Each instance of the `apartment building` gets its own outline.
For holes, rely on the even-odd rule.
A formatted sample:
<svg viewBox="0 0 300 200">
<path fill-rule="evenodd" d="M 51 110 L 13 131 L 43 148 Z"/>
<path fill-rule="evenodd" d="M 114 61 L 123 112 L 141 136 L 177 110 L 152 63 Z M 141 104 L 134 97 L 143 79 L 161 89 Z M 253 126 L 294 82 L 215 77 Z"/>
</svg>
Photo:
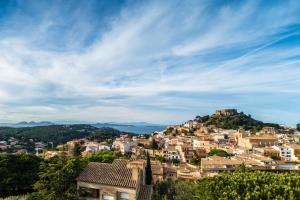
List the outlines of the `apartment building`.
<svg viewBox="0 0 300 200">
<path fill-rule="evenodd" d="M 295 146 L 296 145 L 287 145 L 285 146 L 274 146 L 274 149 L 278 150 L 280 154 L 280 157 L 285 160 L 288 161 L 294 161 L 298 160 L 299 153 L 300 149 L 299 145 Z"/>
<path fill-rule="evenodd" d="M 117 138 L 113 143 L 112 148 L 113 148 L 118 151 L 119 151 L 123 154 L 131 152 L 131 148 L 136 146 L 137 144 L 136 142 L 128 138 L 122 139 L 124 138 Z"/>
<path fill-rule="evenodd" d="M 163 151 L 164 155 L 164 158 L 168 160 L 176 159 L 178 160 L 180 159 L 180 155 L 177 149 L 173 146 L 169 146 L 169 147 L 164 149 Z"/>
<path fill-rule="evenodd" d="M 190 163 L 190 162 L 193 158 L 195 153 L 195 149 L 194 151 L 193 146 L 187 145 L 177 145 L 176 148 L 177 149 L 180 156 L 183 162 L 185 162 Z"/>
<path fill-rule="evenodd" d="M 278 140 L 275 136 L 271 135 L 246 135 L 243 133 L 239 133 L 238 136 L 238 146 L 247 148 L 252 149 L 252 148 L 265 147 L 270 147 L 278 144 Z"/>
<path fill-rule="evenodd" d="M 201 171 L 204 172 L 215 172 L 232 171 L 236 169 L 236 167 L 237 167 L 243 164 L 248 167 L 255 168 L 264 168 L 269 167 L 273 160 L 263 156 L 247 154 L 248 155 L 244 154 L 245 155 L 238 155 L 230 158 L 226 158 L 218 156 L 213 156 L 206 158 L 202 158 L 201 161 Z"/>
</svg>

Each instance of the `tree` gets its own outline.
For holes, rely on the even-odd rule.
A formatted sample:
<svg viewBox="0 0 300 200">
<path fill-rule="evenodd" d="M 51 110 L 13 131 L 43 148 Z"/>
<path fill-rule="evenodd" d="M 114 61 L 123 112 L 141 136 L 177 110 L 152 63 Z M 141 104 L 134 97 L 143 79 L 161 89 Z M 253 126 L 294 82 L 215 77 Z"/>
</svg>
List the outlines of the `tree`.
<svg viewBox="0 0 300 200">
<path fill-rule="evenodd" d="M 243 173 L 247 171 L 247 169 L 245 163 L 243 162 L 242 164 L 236 167 L 235 172 L 238 172 Z"/>
<path fill-rule="evenodd" d="M 245 172 L 224 173 L 224 174 L 213 177 L 204 178 L 198 181 L 196 190 L 195 199 L 207 200 L 214 199 L 285 199 L 290 200 L 299 199 L 300 195 L 300 179 L 299 175 L 293 174 L 279 174 L 267 172 L 259 172 L 261 171 L 250 172 L 246 170 Z"/>
<path fill-rule="evenodd" d="M 171 163 L 172 163 L 176 165 L 180 163 L 180 161 L 178 159 L 174 158 L 172 160 L 171 158 Z"/>
<path fill-rule="evenodd" d="M 147 185 L 151 185 L 152 183 L 152 176 L 151 163 L 149 154 L 147 151 L 147 161 L 145 169 L 146 173 L 146 183 Z"/>
<path fill-rule="evenodd" d="M 81 171 L 84 169 L 86 163 L 81 161 L 77 158 L 72 158 L 68 159 L 64 157 L 55 157 L 48 160 L 46 160 L 41 164 L 39 176 L 39 180 L 34 184 L 34 188 L 37 192 L 32 193 L 29 198 L 31 200 L 76 200 L 77 184 L 76 179 Z"/>
<path fill-rule="evenodd" d="M 34 155 L 20 154 L 0 154 L 0 197 L 3 197 L 15 195 L 25 194 L 33 191 L 33 185 L 38 179 L 39 166 L 41 161 L 40 158 Z"/>
<path fill-rule="evenodd" d="M 222 157 L 229 157 L 230 155 L 225 151 L 221 149 L 212 149 L 208 154 L 208 156 L 214 156 L 214 155 Z"/>
<path fill-rule="evenodd" d="M 279 129 L 281 128 L 278 124 L 266 123 L 263 122 L 252 118 L 251 115 L 247 115 L 242 112 L 229 116 L 218 115 L 204 116 L 202 117 L 197 115 L 195 120 L 201 123 L 205 123 L 207 125 L 214 125 L 217 127 L 227 129 L 237 129 L 242 128 L 246 130 L 251 130 L 252 132 L 261 130 L 264 126 L 270 126 Z"/>
<path fill-rule="evenodd" d="M 186 180 L 178 180 L 174 181 L 171 179 L 167 179 L 167 180 L 160 182 L 156 183 L 153 187 L 153 192 L 152 199 L 155 200 L 166 200 L 164 199 L 173 200 L 189 200 L 193 199 L 195 192 L 196 186 L 195 182 Z"/>
<path fill-rule="evenodd" d="M 300 123 L 298 123 L 297 126 L 297 131 L 300 131 Z"/>
<path fill-rule="evenodd" d="M 196 158 L 192 158 L 191 160 L 191 164 L 194 165 L 200 165 L 201 161 L 201 157 L 200 159 Z"/>
<path fill-rule="evenodd" d="M 116 154 L 112 152 L 100 151 L 99 152 L 95 152 L 90 155 L 81 159 L 86 162 L 95 162 L 108 163 L 112 163 L 114 159 L 118 158 L 117 157 Z"/>
<path fill-rule="evenodd" d="M 153 137 L 151 144 L 151 149 L 158 149 L 159 148 L 158 144 L 154 138 Z"/>
<path fill-rule="evenodd" d="M 80 146 L 77 142 L 76 144 L 75 142 L 73 150 L 73 154 L 76 158 L 77 157 L 81 155 Z"/>
<path fill-rule="evenodd" d="M 166 161 L 166 159 L 162 156 L 157 156 L 156 154 L 155 159 L 156 160 L 157 160 L 161 162 L 161 163 L 165 163 Z"/>
</svg>

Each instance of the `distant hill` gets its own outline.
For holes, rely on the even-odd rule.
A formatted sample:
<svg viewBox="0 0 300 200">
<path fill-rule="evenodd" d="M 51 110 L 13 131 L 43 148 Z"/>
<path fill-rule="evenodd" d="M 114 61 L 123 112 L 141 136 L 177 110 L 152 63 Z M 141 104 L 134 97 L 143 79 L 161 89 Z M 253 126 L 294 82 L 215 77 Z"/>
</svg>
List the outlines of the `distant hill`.
<svg viewBox="0 0 300 200">
<path fill-rule="evenodd" d="M 0 127 L 30 127 L 41 126 L 45 126 L 56 125 L 52 122 L 46 121 L 37 122 L 33 121 L 28 122 L 24 121 L 16 123 L 0 123 Z"/>
<path fill-rule="evenodd" d="M 77 124 L 79 125 L 53 125 L 47 126 L 25 127 L 20 128 L 8 127 L 0 127 L 0 140 L 7 140 L 11 137 L 17 138 L 25 143 L 31 140 L 35 141 L 52 142 L 56 145 L 61 143 L 65 143 L 70 140 L 82 138 L 87 137 L 92 137 L 96 139 L 105 139 L 117 137 L 121 134 L 125 134 L 126 133 L 112 128 L 106 127 L 99 128 L 89 125 L 82 124 L 84 125 Z M 128 133 L 131 134 L 133 133 Z"/>
<path fill-rule="evenodd" d="M 54 123 L 47 121 L 38 122 L 32 121 L 28 122 L 24 121 L 25 122 L 20 122 L 16 124 L 14 124 L 18 127 L 29 127 L 42 126 L 46 126 L 55 125 Z"/>
<path fill-rule="evenodd" d="M 242 128 L 246 130 L 258 131 L 262 129 L 263 127 L 268 126 L 273 127 L 277 129 L 281 129 L 281 126 L 277 124 L 271 123 L 265 123 L 261 121 L 252 118 L 251 115 L 247 115 L 242 112 L 237 112 L 236 110 L 232 109 L 227 109 L 231 112 L 226 112 L 226 110 L 216 111 L 216 113 L 209 116 L 210 115 L 202 116 L 196 116 L 195 120 L 199 122 L 205 123 L 207 125 L 214 125 L 219 128 L 228 129 L 237 129 Z"/>
<path fill-rule="evenodd" d="M 81 123 L 74 121 L 67 121 L 55 122 L 45 121 L 37 122 L 33 121 L 29 122 L 23 121 L 24 122 L 14 123 L 0 123 L 0 127 L 11 127 L 15 128 L 28 127 L 47 126 L 54 125 L 72 125 L 85 124 L 93 126 L 99 128 L 106 127 L 110 127 L 116 129 L 117 129 L 122 132 L 129 132 L 139 134 L 148 134 L 152 133 L 156 131 L 161 131 L 165 129 L 166 127 L 165 125 L 155 124 L 144 122 L 136 122 L 120 123 L 116 122 L 98 123 L 89 123 L 87 122 Z"/>
</svg>

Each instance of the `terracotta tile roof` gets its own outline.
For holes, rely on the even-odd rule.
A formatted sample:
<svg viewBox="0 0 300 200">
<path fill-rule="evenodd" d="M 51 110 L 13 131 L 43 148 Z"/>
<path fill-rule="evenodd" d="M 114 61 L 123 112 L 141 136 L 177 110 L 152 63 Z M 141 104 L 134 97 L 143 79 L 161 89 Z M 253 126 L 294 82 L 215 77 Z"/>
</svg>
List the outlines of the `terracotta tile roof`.
<svg viewBox="0 0 300 200">
<path fill-rule="evenodd" d="M 151 200 L 152 190 L 152 185 L 144 185 L 140 187 L 139 195 L 138 196 L 137 200 Z"/>
<path fill-rule="evenodd" d="M 219 156 L 212 156 L 210 157 L 201 159 L 202 164 L 205 165 L 239 165 L 243 163 L 243 161 L 239 160 L 233 160 L 228 158 L 224 158 Z"/>
<path fill-rule="evenodd" d="M 250 136 L 249 139 L 252 140 L 277 140 L 277 138 L 271 135 L 262 135 L 260 136 Z"/>
<path fill-rule="evenodd" d="M 300 145 L 298 144 L 287 144 L 284 146 L 295 149 L 300 149 Z"/>
<path fill-rule="evenodd" d="M 130 168 L 126 168 L 129 161 L 124 159 L 116 159 L 113 163 L 109 164 L 108 163 L 104 163 L 90 162 L 77 179 L 79 181 L 109 185 L 124 187 L 131 188 L 136 188 L 137 184 L 137 182 L 136 181 L 132 179 L 132 171 Z"/>
</svg>

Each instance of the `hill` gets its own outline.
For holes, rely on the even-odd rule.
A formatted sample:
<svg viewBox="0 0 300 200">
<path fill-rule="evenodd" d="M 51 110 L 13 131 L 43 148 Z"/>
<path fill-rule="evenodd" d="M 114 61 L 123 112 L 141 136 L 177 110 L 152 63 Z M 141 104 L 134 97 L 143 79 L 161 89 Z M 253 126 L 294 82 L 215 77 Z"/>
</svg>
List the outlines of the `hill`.
<svg viewBox="0 0 300 200">
<path fill-rule="evenodd" d="M 16 123 L 0 123 L 0 127 L 15 127 L 13 128 L 30 127 L 41 126 L 45 126 L 56 125 L 52 122 L 46 121 L 37 122 L 33 121 L 28 122 L 24 121 Z"/>
<path fill-rule="evenodd" d="M 199 122 L 204 123 L 207 125 L 214 125 L 219 128 L 228 129 L 237 129 L 242 128 L 246 130 L 258 131 L 262 129 L 262 128 L 266 126 L 273 127 L 277 129 L 281 129 L 281 128 L 278 124 L 270 123 L 265 123 L 261 121 L 252 118 L 251 115 L 247 115 L 242 112 L 238 112 L 234 109 L 226 109 L 224 110 L 217 110 L 215 114 L 203 116 L 196 116 L 195 120 Z"/>
<path fill-rule="evenodd" d="M 87 137 L 92 137 L 96 139 L 102 140 L 116 137 L 120 135 L 126 133 L 115 129 L 106 127 L 98 128 L 90 125 L 86 125 L 52 125 L 48 126 L 26 127 L 19 128 L 5 127 L 0 127 L 0 140 L 4 140 L 7 141 L 11 137 L 18 139 L 21 143 L 26 144 L 34 142 L 41 141 L 46 143 L 51 142 L 55 145 L 62 143 L 65 143 L 70 140 L 75 139 Z"/>
</svg>

